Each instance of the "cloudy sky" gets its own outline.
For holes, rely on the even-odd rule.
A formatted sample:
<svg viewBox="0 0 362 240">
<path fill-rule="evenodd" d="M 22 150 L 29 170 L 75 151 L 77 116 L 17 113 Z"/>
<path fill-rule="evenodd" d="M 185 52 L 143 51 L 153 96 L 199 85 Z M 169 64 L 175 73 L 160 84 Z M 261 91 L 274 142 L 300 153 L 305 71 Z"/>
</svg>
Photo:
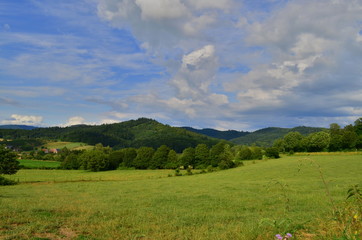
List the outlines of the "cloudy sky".
<svg viewBox="0 0 362 240">
<path fill-rule="evenodd" d="M 175 126 L 211 127 L 221 129 L 254 130 L 269 126 L 292 127 L 300 125 L 328 127 L 330 123 L 338 123 L 343 126 L 362 116 L 362 0 L 154 0 L 18 0 L 14 1 L 0 0 L 0 124 L 21 124 L 43 126 L 110 123 L 145 117 Z"/>
</svg>

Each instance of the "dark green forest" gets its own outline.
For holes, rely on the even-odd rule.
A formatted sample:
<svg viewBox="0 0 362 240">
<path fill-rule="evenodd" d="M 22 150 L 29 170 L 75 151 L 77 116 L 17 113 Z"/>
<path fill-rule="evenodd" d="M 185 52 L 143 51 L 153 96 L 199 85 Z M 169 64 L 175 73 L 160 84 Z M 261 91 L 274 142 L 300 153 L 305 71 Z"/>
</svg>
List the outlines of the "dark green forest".
<svg viewBox="0 0 362 240">
<path fill-rule="evenodd" d="M 0 129 L 0 138 L 12 140 L 12 145 L 19 146 L 25 151 L 31 150 L 37 145 L 41 145 L 41 140 L 67 141 L 72 142 L 82 142 L 90 145 L 94 145 L 100 143 L 104 146 L 109 146 L 115 149 L 130 148 L 128 147 L 139 148 L 144 146 L 157 148 L 165 144 L 179 153 L 188 147 L 196 147 L 197 144 L 203 143 L 210 147 L 219 142 L 219 140 L 185 130 L 187 129 L 168 126 L 151 119 L 141 118 L 140 119 L 112 124 L 106 124 L 97 126 L 83 125 L 78 125 L 67 127 L 36 128 L 31 130 L 17 129 Z"/>
</svg>

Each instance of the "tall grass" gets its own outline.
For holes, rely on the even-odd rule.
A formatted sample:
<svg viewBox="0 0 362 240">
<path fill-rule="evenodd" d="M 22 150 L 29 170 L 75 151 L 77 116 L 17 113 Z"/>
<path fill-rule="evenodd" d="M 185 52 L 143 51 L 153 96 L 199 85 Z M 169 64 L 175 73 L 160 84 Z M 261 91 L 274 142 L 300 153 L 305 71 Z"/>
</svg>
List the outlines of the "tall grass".
<svg viewBox="0 0 362 240">
<path fill-rule="evenodd" d="M 20 185 L 0 188 L 0 235 L 4 239 L 191 239 L 274 239 L 274 234 L 292 233 L 294 239 L 334 239 L 319 230 L 326 228 L 321 219 L 328 222 L 331 211 L 331 197 L 336 205 L 341 204 L 345 201 L 347 189 L 352 185 L 362 182 L 362 171 L 361 156 L 352 155 L 344 156 L 311 156 L 307 157 L 293 156 L 275 160 L 263 161 L 234 169 L 210 173 L 179 177 L 167 177 L 172 171 L 165 170 L 145 171 L 140 170 L 116 171 L 94 173 L 81 171 L 42 170 L 22 170 L 11 178 L 20 180 Z M 310 158 L 319 164 L 330 192 L 330 197 L 325 194 L 325 186 Z"/>
</svg>

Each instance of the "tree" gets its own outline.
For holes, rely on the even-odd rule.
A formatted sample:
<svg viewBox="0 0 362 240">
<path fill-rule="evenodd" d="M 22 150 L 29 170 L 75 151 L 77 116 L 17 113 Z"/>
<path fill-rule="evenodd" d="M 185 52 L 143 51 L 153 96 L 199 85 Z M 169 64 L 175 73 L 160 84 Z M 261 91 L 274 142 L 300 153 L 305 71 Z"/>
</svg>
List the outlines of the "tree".
<svg viewBox="0 0 362 240">
<path fill-rule="evenodd" d="M 189 148 L 184 149 L 180 158 L 181 163 L 184 167 L 188 167 L 189 165 L 194 166 L 195 164 L 195 149 L 191 147 L 187 147 Z"/>
<path fill-rule="evenodd" d="M 16 160 L 17 156 L 14 152 L 9 149 L 8 149 L 1 145 L 0 148 L 0 174 L 5 174 L 10 175 L 14 174 L 20 169 L 19 165 L 20 163 Z"/>
<path fill-rule="evenodd" d="M 85 152 L 81 154 L 79 158 L 81 163 L 80 165 L 82 169 L 93 171 L 98 171 L 107 170 L 108 168 L 108 154 L 105 153 L 101 150 L 91 150 L 89 151 L 85 151 Z"/>
<path fill-rule="evenodd" d="M 285 143 L 284 139 L 280 138 L 280 139 L 275 140 L 273 144 L 274 145 L 272 146 L 277 148 L 279 152 L 285 152 Z M 301 144 L 302 146 L 302 141 Z"/>
<path fill-rule="evenodd" d="M 134 161 L 137 156 L 137 152 L 136 149 L 132 148 L 126 148 L 122 150 L 124 154 L 123 159 L 122 166 L 129 168 L 134 166 Z"/>
<path fill-rule="evenodd" d="M 317 132 L 309 135 L 307 136 L 305 141 L 306 147 L 309 152 L 318 152 L 323 151 L 327 149 L 330 143 L 330 134 L 326 132 Z"/>
<path fill-rule="evenodd" d="M 251 149 L 247 146 L 242 146 L 238 153 L 238 159 L 243 160 L 251 160 L 252 158 L 252 153 Z"/>
<path fill-rule="evenodd" d="M 175 169 L 181 166 L 181 163 L 179 157 L 177 155 L 176 151 L 175 151 L 171 149 L 168 154 L 167 162 L 165 166 L 166 169 Z"/>
<path fill-rule="evenodd" d="M 355 131 L 357 134 L 358 135 L 362 135 L 362 118 L 357 119 L 354 123 L 354 127 Z"/>
<path fill-rule="evenodd" d="M 146 169 L 149 167 L 152 160 L 153 154 L 154 156 L 155 150 L 151 147 L 142 147 L 137 150 L 137 155 L 135 159 L 134 160 L 134 167 L 138 168 L 139 169 Z"/>
<path fill-rule="evenodd" d="M 298 132 L 289 132 L 289 133 L 285 135 L 283 139 L 284 139 L 284 147 L 286 152 L 290 152 L 291 151 L 295 152 L 300 151 L 301 147 L 301 142 L 303 138 L 302 134 L 301 134 Z"/>
<path fill-rule="evenodd" d="M 218 165 L 221 161 L 220 157 L 223 152 L 224 152 L 226 143 L 224 142 L 219 142 L 219 143 L 211 147 L 210 152 L 210 162 L 213 167 L 217 167 Z"/>
<path fill-rule="evenodd" d="M 165 168 L 165 166 L 167 162 L 168 158 L 168 154 L 171 149 L 167 146 L 165 145 L 161 145 L 156 151 L 153 156 L 152 159 L 151 163 L 149 167 L 152 169 L 163 168 Z"/>
<path fill-rule="evenodd" d="M 195 166 L 198 167 L 206 168 L 209 164 L 210 166 L 210 151 L 207 145 L 205 144 L 198 144 L 195 149 Z"/>
<path fill-rule="evenodd" d="M 261 160 L 263 157 L 263 151 L 261 147 L 255 146 L 253 146 L 250 148 L 252 152 L 252 159 L 257 159 Z"/>
<path fill-rule="evenodd" d="M 270 148 L 266 148 L 265 153 L 266 153 L 266 157 L 271 158 L 278 158 L 280 157 L 279 154 L 278 148 L 274 147 L 268 147 Z"/>
<path fill-rule="evenodd" d="M 358 139 L 358 135 L 353 130 L 349 130 L 345 129 L 344 130 L 342 134 L 341 141 L 343 150 L 344 149 L 354 149 L 356 146 Z"/>
<path fill-rule="evenodd" d="M 337 151 L 341 150 L 342 146 L 342 137 L 343 131 L 340 126 L 336 123 L 332 123 L 331 125 L 330 123 L 330 138 L 329 151 Z"/>
<path fill-rule="evenodd" d="M 79 169 L 81 162 L 80 164 L 79 155 L 84 151 L 72 151 L 72 152 L 68 154 L 60 165 L 62 169 Z"/>
<path fill-rule="evenodd" d="M 109 155 L 108 159 L 109 165 L 109 170 L 114 170 L 118 168 L 123 161 L 124 156 L 124 152 L 121 150 L 115 150 L 117 151 L 112 151 Z"/>
<path fill-rule="evenodd" d="M 219 168 L 222 169 L 226 169 L 235 167 L 235 163 L 233 161 L 233 157 L 234 157 L 232 153 L 230 145 L 226 144 L 225 143 L 224 150 L 219 156 L 219 159 L 220 161 L 218 165 Z"/>
<path fill-rule="evenodd" d="M 210 155 L 211 165 L 214 167 L 220 166 L 219 165 L 222 161 L 223 163 L 222 164 L 223 166 L 227 166 L 231 165 L 232 159 L 233 157 L 230 146 L 227 143 L 223 142 L 219 142 L 219 143 L 213 146 L 210 150 Z"/>
</svg>

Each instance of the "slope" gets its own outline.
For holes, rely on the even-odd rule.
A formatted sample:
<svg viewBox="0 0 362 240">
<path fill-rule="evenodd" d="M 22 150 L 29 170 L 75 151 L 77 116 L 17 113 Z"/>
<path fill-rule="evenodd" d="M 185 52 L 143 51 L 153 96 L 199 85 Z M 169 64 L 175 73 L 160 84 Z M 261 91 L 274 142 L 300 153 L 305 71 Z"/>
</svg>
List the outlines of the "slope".
<svg viewBox="0 0 362 240">
<path fill-rule="evenodd" d="M 232 139 L 230 141 L 235 144 L 246 145 L 250 145 L 255 144 L 259 146 L 272 146 L 273 142 L 278 139 L 281 138 L 288 133 L 291 132 L 296 131 L 294 132 L 299 132 L 303 135 L 307 135 L 311 133 L 317 132 L 325 130 L 324 128 L 308 127 L 302 126 L 298 126 L 300 127 L 290 128 L 282 128 L 272 127 L 261 129 L 246 135 L 238 138 Z"/>
<path fill-rule="evenodd" d="M 61 127 L 39 128 L 31 130 L 26 130 L 18 129 L 14 130 L 8 129 L 0 129 L 0 138 L 16 140 L 17 139 L 31 139 L 58 140 L 72 142 L 80 142 L 92 145 L 101 143 L 105 146 L 110 146 L 115 148 L 136 147 L 147 146 L 157 148 L 162 145 L 166 145 L 179 152 L 188 147 L 194 147 L 198 144 L 204 143 L 210 146 L 216 144 L 219 140 L 185 130 L 185 129 L 168 126 L 151 119 L 141 118 L 140 119 L 127 121 L 119 123 L 92 126 L 88 125 L 78 125 L 67 127 Z"/>
<path fill-rule="evenodd" d="M 211 137 L 221 139 L 229 140 L 241 137 L 249 134 L 249 132 L 240 131 L 232 130 L 222 131 L 214 129 L 208 128 L 201 129 L 197 129 L 190 127 L 182 127 L 185 129 L 189 131 L 190 131 L 201 134 Z"/>
</svg>

